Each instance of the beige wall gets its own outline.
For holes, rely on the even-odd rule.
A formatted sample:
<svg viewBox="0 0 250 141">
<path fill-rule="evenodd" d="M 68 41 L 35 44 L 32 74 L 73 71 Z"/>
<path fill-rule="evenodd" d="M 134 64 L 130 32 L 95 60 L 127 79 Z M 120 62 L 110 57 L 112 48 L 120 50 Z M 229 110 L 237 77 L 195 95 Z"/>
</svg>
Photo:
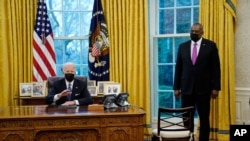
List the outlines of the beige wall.
<svg viewBox="0 0 250 141">
<path fill-rule="evenodd" d="M 237 3 L 236 20 L 236 24 L 235 43 L 235 70 L 236 88 L 240 87 L 241 88 L 250 88 L 250 1 L 248 0 L 238 0 Z"/>
<path fill-rule="evenodd" d="M 236 122 L 239 124 L 250 124 L 250 7 L 250 1 L 248 0 L 237 0 L 236 15 L 236 23 L 235 44 L 235 68 L 236 98 Z"/>
</svg>

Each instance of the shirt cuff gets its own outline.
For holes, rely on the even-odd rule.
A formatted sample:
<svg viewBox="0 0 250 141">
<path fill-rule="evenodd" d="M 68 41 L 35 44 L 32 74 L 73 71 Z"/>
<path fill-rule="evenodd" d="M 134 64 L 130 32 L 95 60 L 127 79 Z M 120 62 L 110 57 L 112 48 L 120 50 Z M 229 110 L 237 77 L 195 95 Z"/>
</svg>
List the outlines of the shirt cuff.
<svg viewBox="0 0 250 141">
<path fill-rule="evenodd" d="M 59 98 L 58 94 L 57 93 L 54 97 L 53 102 L 54 100 L 54 102 L 58 100 Z"/>
<path fill-rule="evenodd" d="M 80 105 L 78 100 L 75 100 L 75 104 L 78 105 Z"/>
</svg>

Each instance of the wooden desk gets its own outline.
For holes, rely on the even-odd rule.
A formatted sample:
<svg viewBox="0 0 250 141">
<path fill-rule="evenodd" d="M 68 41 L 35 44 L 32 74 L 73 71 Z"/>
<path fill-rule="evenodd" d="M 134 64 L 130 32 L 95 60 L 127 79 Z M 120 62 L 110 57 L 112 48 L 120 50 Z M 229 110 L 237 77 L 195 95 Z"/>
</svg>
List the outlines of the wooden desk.
<svg viewBox="0 0 250 141">
<path fill-rule="evenodd" d="M 46 105 L 45 101 L 45 97 L 18 97 L 14 98 L 14 100 L 18 100 L 18 105 L 20 106 L 25 105 L 23 106 L 30 105 Z M 92 96 L 93 102 L 93 104 L 99 104 L 100 100 L 101 101 L 103 97 L 103 95 L 98 95 L 100 96 Z"/>
<path fill-rule="evenodd" d="M 8 107 L 0 107 L 0 140 L 11 141 L 143 141 L 144 135 L 144 128 L 143 130 L 145 112 L 141 109 L 137 107 L 132 106 L 128 108 L 118 108 L 114 110 L 104 111 L 106 110 L 95 110 L 91 111 L 86 107 L 79 107 L 79 109 L 59 109 L 55 107 L 49 108 L 44 105 L 42 106 L 30 106 Z"/>
</svg>

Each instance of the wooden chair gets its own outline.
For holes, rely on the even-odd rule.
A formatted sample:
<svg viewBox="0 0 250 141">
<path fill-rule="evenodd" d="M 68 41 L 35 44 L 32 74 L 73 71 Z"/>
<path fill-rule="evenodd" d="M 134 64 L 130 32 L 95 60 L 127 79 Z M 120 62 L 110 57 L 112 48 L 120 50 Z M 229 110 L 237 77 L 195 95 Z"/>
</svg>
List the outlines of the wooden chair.
<svg viewBox="0 0 250 141">
<path fill-rule="evenodd" d="M 191 118 L 191 116 L 194 110 L 194 108 L 192 105 L 191 107 L 181 108 L 175 108 L 177 109 L 169 108 L 159 108 L 158 111 L 158 115 L 157 128 L 153 129 L 152 134 L 152 141 L 189 141 L 194 140 L 193 138 L 193 134 L 191 128 L 191 126 L 187 127 L 184 126 L 183 122 L 189 122 L 189 125 L 191 125 L 191 120 L 193 120 L 193 118 Z"/>
</svg>

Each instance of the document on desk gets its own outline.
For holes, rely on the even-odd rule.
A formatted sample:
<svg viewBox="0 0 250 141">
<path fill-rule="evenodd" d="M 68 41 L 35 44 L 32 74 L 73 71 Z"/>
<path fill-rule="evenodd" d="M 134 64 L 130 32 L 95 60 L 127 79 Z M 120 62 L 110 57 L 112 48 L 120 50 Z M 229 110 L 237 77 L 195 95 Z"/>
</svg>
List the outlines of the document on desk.
<svg viewBox="0 0 250 141">
<path fill-rule="evenodd" d="M 75 109 L 79 106 L 75 105 L 59 105 L 58 108 L 61 109 Z"/>
</svg>

